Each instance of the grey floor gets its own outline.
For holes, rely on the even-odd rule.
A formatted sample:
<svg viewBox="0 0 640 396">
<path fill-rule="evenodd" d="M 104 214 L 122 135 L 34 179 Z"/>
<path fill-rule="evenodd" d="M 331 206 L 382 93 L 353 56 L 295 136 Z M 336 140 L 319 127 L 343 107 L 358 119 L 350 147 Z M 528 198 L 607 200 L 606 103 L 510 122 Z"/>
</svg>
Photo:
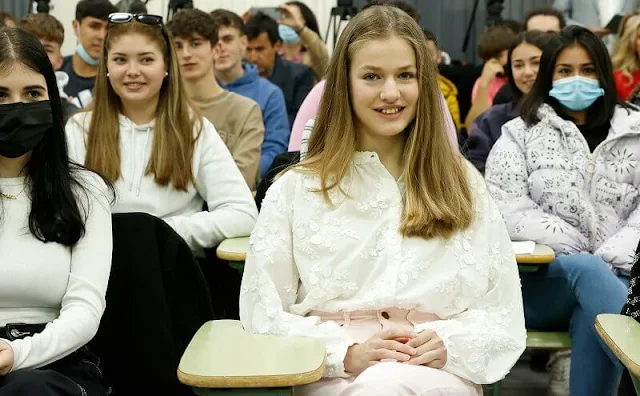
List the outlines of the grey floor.
<svg viewBox="0 0 640 396">
<path fill-rule="evenodd" d="M 529 356 L 525 353 L 503 382 L 503 387 L 502 396 L 546 396 L 546 392 L 549 376 L 547 373 L 540 373 L 532 371 L 529 366 Z M 486 387 L 483 394 L 490 395 L 490 393 Z"/>
</svg>

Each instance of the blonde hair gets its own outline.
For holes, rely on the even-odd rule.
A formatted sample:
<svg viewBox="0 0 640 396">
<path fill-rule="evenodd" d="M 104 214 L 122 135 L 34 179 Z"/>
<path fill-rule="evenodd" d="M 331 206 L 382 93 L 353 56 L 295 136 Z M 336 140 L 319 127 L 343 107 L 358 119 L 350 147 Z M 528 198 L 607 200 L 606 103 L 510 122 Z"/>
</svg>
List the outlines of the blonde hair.
<svg viewBox="0 0 640 396">
<path fill-rule="evenodd" d="M 616 36 L 616 37 L 612 54 L 614 54 L 618 51 L 620 40 L 626 31 L 626 27 L 629 20 L 636 17 L 636 16 L 640 15 L 640 10 L 636 9 L 624 15 L 620 22 Z"/>
<path fill-rule="evenodd" d="M 612 63 L 615 70 L 620 70 L 625 80 L 627 80 L 627 85 L 630 85 L 633 81 L 632 73 L 640 71 L 640 58 L 638 55 L 636 48 L 636 42 L 639 36 L 640 30 L 640 17 L 636 16 L 632 21 L 630 26 L 624 33 L 617 44 L 617 49 L 612 58 Z"/>
<path fill-rule="evenodd" d="M 356 147 L 357 136 L 354 121 L 356 117 L 351 106 L 349 76 L 350 64 L 355 52 L 368 42 L 396 37 L 406 40 L 415 51 L 418 82 L 420 89 L 415 120 L 405 130 L 406 140 L 403 156 L 405 160 L 403 174 L 407 180 L 400 231 L 405 236 L 416 236 L 424 238 L 442 237 L 447 238 L 457 231 L 467 228 L 473 220 L 473 205 L 470 187 L 467 178 L 467 170 L 462 158 L 453 151 L 445 131 L 444 113 L 435 64 L 430 55 L 423 32 L 416 22 L 402 11 L 390 6 L 375 6 L 358 13 L 346 27 L 340 37 L 329 66 L 325 90 L 320 105 L 314 129 L 310 139 L 307 157 L 295 168 L 319 176 L 324 200 L 330 204 L 329 191 L 337 187 L 345 196 L 339 185 L 350 167 Z"/>
<path fill-rule="evenodd" d="M 189 184 L 193 183 L 192 160 L 196 140 L 201 130 L 194 136 L 196 121 L 201 119 L 198 112 L 191 107 L 183 85 L 172 37 L 164 26 L 143 24 L 136 21 L 122 24 L 109 24 L 104 47 L 100 60 L 95 85 L 94 101 L 88 110 L 93 112 L 88 133 L 86 163 L 87 167 L 100 173 L 113 182 L 121 178 L 121 167 L 119 114 L 122 105 L 119 97 L 113 89 L 107 77 L 107 61 L 109 49 L 113 42 L 124 35 L 137 34 L 143 35 L 159 46 L 169 73 L 161 85 L 156 115 L 151 156 L 144 175 L 152 174 L 159 185 L 166 186 L 171 182 L 176 190 L 186 191 Z M 200 129 L 202 124 L 198 122 Z"/>
</svg>

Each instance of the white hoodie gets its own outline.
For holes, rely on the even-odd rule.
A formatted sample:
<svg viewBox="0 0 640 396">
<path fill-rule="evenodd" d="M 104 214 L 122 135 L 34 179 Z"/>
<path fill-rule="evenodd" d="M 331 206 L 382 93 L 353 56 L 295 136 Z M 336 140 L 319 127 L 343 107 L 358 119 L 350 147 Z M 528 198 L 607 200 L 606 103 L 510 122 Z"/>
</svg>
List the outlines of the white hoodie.
<svg viewBox="0 0 640 396">
<path fill-rule="evenodd" d="M 120 134 L 121 176 L 116 182 L 117 198 L 113 213 L 134 212 L 144 212 L 164 219 L 188 244 L 197 255 L 203 255 L 203 249 L 214 247 L 224 239 L 250 235 L 257 217 L 257 209 L 251 193 L 226 146 L 211 123 L 204 118 L 201 133 L 195 144 L 193 159 L 193 174 L 196 186 L 190 185 L 186 192 L 174 189 L 172 185 L 160 186 L 155 181 L 153 175 L 144 175 L 151 154 L 155 121 L 144 125 L 137 125 L 125 116 L 119 115 Z M 70 158 L 81 164 L 85 163 L 87 133 L 91 119 L 91 111 L 74 115 L 67 123 L 66 130 Z M 205 201 L 210 212 L 202 211 Z"/>
</svg>

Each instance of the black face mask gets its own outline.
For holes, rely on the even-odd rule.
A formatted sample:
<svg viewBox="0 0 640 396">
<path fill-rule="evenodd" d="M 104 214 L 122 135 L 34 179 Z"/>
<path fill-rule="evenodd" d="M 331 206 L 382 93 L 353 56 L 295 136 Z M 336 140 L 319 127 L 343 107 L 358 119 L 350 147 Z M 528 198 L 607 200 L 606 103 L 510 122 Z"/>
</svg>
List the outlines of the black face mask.
<svg viewBox="0 0 640 396">
<path fill-rule="evenodd" d="M 16 103 L 0 105 L 0 155 L 9 158 L 16 158 L 25 154 L 34 149 L 44 136 L 53 126 L 53 116 L 50 101 L 42 101 L 27 103 L 20 102 Z"/>
</svg>

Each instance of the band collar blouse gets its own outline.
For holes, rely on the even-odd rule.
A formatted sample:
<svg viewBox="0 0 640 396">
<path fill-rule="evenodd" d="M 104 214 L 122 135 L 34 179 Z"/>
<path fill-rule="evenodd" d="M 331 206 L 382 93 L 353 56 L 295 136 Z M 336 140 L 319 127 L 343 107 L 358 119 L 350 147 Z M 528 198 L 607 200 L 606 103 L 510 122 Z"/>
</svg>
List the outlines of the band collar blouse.
<svg viewBox="0 0 640 396">
<path fill-rule="evenodd" d="M 415 324 L 417 331 L 432 329 L 443 339 L 448 351 L 447 371 L 476 383 L 492 383 L 504 377 L 525 348 L 526 335 L 518 270 L 507 230 L 481 176 L 471 165 L 466 163 L 475 209 L 475 219 L 470 227 L 453 235 L 450 239 L 406 237 L 399 232 L 402 217 L 404 182 L 393 178 L 374 153 L 360 152 L 355 154 L 350 168 L 340 184 L 346 195 L 333 188 L 329 195 L 333 204 L 328 204 L 318 190 L 320 182 L 317 177 L 298 170 L 290 170 L 276 180 L 268 192 L 251 238 L 241 287 L 240 314 L 245 329 L 255 333 L 315 337 L 325 342 L 327 349 L 327 377 L 345 376 L 343 361 L 347 350 L 354 342 L 340 326 L 331 321 L 320 323 L 319 317 L 307 316 L 311 311 L 332 312 L 382 309 L 394 307 L 434 314 L 441 320 Z"/>
</svg>

